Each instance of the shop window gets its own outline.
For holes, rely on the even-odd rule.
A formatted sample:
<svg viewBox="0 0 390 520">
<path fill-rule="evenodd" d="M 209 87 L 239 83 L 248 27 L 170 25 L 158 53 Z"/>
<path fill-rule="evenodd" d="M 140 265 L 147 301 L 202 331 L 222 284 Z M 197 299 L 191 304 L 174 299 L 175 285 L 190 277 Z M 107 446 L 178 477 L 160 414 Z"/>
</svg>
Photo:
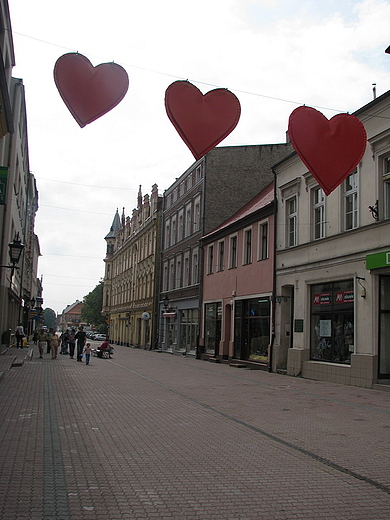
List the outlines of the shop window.
<svg viewBox="0 0 390 520">
<path fill-rule="evenodd" d="M 219 345 L 221 338 L 222 307 L 222 303 L 219 302 L 215 303 L 210 303 L 205 305 L 205 329 L 204 333 L 205 341 L 205 352 L 210 354 L 217 355 L 219 349 Z"/>
<path fill-rule="evenodd" d="M 268 347 L 270 340 L 270 302 L 268 297 L 259 298 L 244 300 L 236 300 L 235 305 L 234 344 L 234 357 L 243 360 L 248 360 L 262 362 L 268 362 Z"/>
<path fill-rule="evenodd" d="M 180 328 L 180 346 L 187 351 L 195 351 L 197 346 L 198 331 L 199 323 L 199 313 L 198 309 L 186 309 L 181 311 Z"/>
<path fill-rule="evenodd" d="M 321 361 L 349 364 L 351 355 L 354 351 L 354 289 L 353 280 L 346 280 L 337 282 L 313 285 L 311 288 L 311 359 Z"/>
</svg>

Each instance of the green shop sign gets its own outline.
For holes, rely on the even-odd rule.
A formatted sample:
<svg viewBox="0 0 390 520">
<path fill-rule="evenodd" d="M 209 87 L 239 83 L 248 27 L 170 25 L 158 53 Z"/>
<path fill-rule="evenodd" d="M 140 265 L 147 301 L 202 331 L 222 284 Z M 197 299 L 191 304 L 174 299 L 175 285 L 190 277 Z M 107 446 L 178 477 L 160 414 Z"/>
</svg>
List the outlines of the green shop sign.
<svg viewBox="0 0 390 520">
<path fill-rule="evenodd" d="M 371 254 L 366 256 L 366 269 L 368 270 L 385 267 L 390 267 L 390 251 L 385 251 L 387 252 L 383 252 Z"/>
<path fill-rule="evenodd" d="M 8 168 L 4 167 L 0 167 L 0 204 L 2 205 L 6 204 L 6 192 L 7 184 L 8 172 Z"/>
</svg>

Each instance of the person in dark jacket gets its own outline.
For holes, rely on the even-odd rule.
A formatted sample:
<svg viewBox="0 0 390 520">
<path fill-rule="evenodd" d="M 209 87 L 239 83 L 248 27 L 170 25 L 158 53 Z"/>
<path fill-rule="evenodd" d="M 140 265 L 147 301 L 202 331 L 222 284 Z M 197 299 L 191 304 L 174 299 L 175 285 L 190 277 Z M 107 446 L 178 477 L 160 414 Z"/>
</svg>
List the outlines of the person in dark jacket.
<svg viewBox="0 0 390 520">
<path fill-rule="evenodd" d="M 86 334 L 84 330 L 83 331 L 83 326 L 80 326 L 78 331 L 75 336 L 77 347 L 77 361 L 82 361 L 83 352 L 86 341 Z"/>
</svg>

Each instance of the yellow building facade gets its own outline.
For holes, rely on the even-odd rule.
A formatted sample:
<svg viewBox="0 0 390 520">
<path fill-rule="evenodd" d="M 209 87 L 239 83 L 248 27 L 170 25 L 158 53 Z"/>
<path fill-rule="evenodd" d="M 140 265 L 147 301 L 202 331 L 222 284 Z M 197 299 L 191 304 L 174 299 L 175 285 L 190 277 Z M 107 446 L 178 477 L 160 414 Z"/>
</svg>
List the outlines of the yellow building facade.
<svg viewBox="0 0 390 520">
<path fill-rule="evenodd" d="M 151 195 L 142 196 L 141 186 L 138 195 L 137 208 L 133 210 L 131 217 L 125 217 L 124 209 L 121 218 L 117 210 L 110 230 L 105 239 L 107 243 L 106 264 L 103 295 L 103 313 L 106 317 L 109 333 L 110 342 L 116 344 L 142 348 L 153 348 L 157 340 L 157 322 L 156 315 L 159 292 L 160 254 L 160 226 L 162 202 L 162 197 L 158 195 L 158 189 L 156 183 L 152 188 Z"/>
</svg>

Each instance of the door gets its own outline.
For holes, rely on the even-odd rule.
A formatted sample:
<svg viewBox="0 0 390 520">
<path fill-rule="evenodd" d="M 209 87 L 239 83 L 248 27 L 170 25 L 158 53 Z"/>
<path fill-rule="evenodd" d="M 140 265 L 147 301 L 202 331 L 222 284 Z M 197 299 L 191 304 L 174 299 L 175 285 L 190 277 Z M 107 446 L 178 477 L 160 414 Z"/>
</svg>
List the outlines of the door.
<svg viewBox="0 0 390 520">
<path fill-rule="evenodd" d="M 379 339 L 379 372 L 378 377 L 383 378 L 390 379 L 390 276 L 380 276 L 380 296 L 379 300 L 380 310 Z"/>
</svg>

